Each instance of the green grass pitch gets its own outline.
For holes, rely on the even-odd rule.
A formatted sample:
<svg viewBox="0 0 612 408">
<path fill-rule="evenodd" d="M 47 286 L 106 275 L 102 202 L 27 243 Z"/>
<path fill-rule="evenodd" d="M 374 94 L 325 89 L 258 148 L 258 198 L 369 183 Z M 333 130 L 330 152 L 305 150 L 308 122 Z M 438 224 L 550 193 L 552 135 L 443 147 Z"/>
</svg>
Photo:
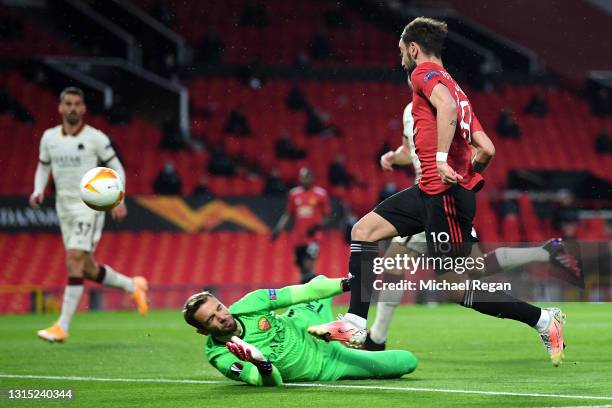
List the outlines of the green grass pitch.
<svg viewBox="0 0 612 408">
<path fill-rule="evenodd" d="M 73 388 L 74 400 L 48 404 L 70 407 L 254 407 L 271 406 L 296 407 L 313 406 L 330 407 L 481 406 L 522 406 L 535 407 L 612 405 L 612 304 L 563 304 L 562 308 L 568 316 L 565 332 L 567 346 L 565 362 L 558 368 L 553 368 L 535 331 L 517 322 L 496 319 L 453 305 L 435 307 L 405 306 L 398 309 L 389 338 L 388 347 L 412 350 L 420 360 L 417 371 L 398 380 L 342 381 L 330 384 L 341 388 L 307 387 L 258 388 L 229 383 L 208 365 L 203 354 L 204 337 L 196 335 L 183 321 L 179 311 L 153 311 L 146 319 L 132 312 L 107 312 L 78 314 L 73 323 L 71 337 L 66 344 L 47 344 L 36 338 L 35 331 L 50 324 L 54 315 L 0 316 L 0 375 L 59 376 L 85 377 L 80 380 L 0 377 L 0 406 L 41 407 L 41 402 L 11 401 L 6 400 L 8 389 L 48 389 Z M 166 379 L 219 381 L 211 384 L 193 383 L 137 382 L 132 379 Z M 459 391 L 484 391 L 492 394 L 463 393 Z M 110 381 L 94 381 L 92 377 L 106 379 Z M 523 394 L 549 394 L 536 396 Z"/>
</svg>

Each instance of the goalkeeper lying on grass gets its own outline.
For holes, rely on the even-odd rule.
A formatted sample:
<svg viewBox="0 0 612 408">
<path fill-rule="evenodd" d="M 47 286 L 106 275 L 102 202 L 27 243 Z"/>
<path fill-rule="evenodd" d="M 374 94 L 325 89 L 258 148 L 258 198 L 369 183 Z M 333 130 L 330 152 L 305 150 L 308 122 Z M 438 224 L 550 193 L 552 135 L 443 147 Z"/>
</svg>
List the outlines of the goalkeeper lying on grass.
<svg viewBox="0 0 612 408">
<path fill-rule="evenodd" d="M 307 327 L 332 320 L 332 297 L 350 289 L 346 279 L 330 279 L 320 276 L 306 284 L 291 286 L 280 289 L 262 289 L 251 292 L 228 308 L 207 291 L 195 294 L 188 299 L 183 310 L 185 320 L 197 329 L 198 334 L 209 335 L 205 348 L 205 352 L 211 364 L 226 377 L 253 385 L 273 386 L 282 385 L 284 381 L 328 381 L 348 379 L 396 378 L 414 371 L 418 362 L 413 354 L 407 351 L 393 351 L 373 352 L 351 349 L 337 342 L 327 343 L 309 336 L 306 331 Z M 290 308 L 283 314 L 274 314 L 273 309 Z"/>
</svg>

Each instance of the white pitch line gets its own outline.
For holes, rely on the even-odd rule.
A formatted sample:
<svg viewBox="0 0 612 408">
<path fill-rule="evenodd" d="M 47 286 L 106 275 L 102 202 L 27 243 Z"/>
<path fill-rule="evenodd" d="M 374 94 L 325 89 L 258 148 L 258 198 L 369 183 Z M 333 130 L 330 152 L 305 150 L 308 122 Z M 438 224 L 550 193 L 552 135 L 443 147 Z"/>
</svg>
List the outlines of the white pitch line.
<svg viewBox="0 0 612 408">
<path fill-rule="evenodd" d="M 409 387 L 366 385 L 332 384 L 317 383 L 286 383 L 285 386 L 290 387 L 306 387 L 340 389 L 365 389 L 389 391 L 400 391 L 423 392 L 486 395 L 530 397 L 553 398 L 579 399 L 590 400 L 608 400 L 612 401 L 612 397 L 604 396 L 592 396 L 559 394 L 525 393 L 497 391 L 464 390 L 452 389 L 425 388 Z M 171 383 L 194 384 L 217 385 L 225 385 L 236 384 L 236 382 L 207 380 L 170 379 L 156 378 L 106 378 L 98 377 L 64 376 L 26 375 L 16 374 L 0 374 L 0 378 L 29 379 L 41 379 L 75 381 L 110 382 L 155 383 Z"/>
</svg>

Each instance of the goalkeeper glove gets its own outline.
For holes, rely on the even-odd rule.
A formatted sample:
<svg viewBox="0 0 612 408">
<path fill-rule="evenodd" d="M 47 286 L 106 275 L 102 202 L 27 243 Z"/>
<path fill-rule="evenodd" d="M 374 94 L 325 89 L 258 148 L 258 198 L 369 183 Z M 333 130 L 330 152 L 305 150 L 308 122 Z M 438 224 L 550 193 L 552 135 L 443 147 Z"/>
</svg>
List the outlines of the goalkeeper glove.
<svg viewBox="0 0 612 408">
<path fill-rule="evenodd" d="M 254 346 L 247 343 L 238 337 L 237 336 L 233 336 L 230 341 L 226 343 L 226 346 L 231 353 L 241 360 L 249 362 L 256 366 L 259 372 L 263 376 L 268 376 L 272 374 L 273 367 L 271 362 L 268 361 L 261 351 L 260 351 Z"/>
</svg>

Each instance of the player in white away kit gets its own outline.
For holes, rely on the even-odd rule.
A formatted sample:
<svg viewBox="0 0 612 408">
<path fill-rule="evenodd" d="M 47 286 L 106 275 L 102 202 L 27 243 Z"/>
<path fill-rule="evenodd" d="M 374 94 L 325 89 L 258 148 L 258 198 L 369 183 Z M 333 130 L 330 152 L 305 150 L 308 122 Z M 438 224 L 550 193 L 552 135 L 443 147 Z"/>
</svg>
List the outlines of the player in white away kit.
<svg viewBox="0 0 612 408">
<path fill-rule="evenodd" d="M 500 248 L 484 255 L 485 263 L 485 270 L 481 273 L 489 275 L 502 271 L 506 271 L 537 262 L 548 262 L 569 271 L 571 275 L 575 276 L 580 274 L 573 257 L 568 253 L 561 239 L 551 239 L 541 246 L 526 248 Z M 390 151 L 381 156 L 380 165 L 384 171 L 393 171 L 393 165 L 403 166 L 412 164 L 415 171 L 415 184 L 419 182 L 421 175 L 421 166 L 416 151 L 414 141 L 414 122 L 411 102 L 405 108 L 403 114 L 403 143 L 395 150 Z M 379 351 L 384 350 L 390 323 L 395 310 L 403 298 L 404 290 L 384 290 L 379 293 L 379 299 L 375 321 L 367 335 L 363 348 L 372 351 Z M 397 255 L 413 257 L 426 253 L 427 247 L 425 232 L 413 236 L 393 238 L 384 256 L 393 258 Z M 474 168 L 479 172 L 484 171 L 494 154 L 493 145 L 489 139 L 481 140 L 472 141 L 476 148 L 473 160 Z M 395 279 L 403 279 L 404 270 L 391 270 L 385 277 Z M 476 238 L 476 232 L 472 228 L 472 235 Z M 408 86 L 413 90 L 409 79 Z"/>
<path fill-rule="evenodd" d="M 119 288 L 131 294 L 141 314 L 146 314 L 148 309 L 146 295 L 147 283 L 144 277 L 130 278 L 119 273 L 109 266 L 96 263 L 93 254 L 100 239 L 104 223 L 105 214 L 91 209 L 84 204 L 80 197 L 80 180 L 87 171 L 101 164 L 116 171 L 125 184 L 125 172 L 113 149 L 109 139 L 104 133 L 83 123 L 83 117 L 86 111 L 83 92 L 76 87 L 70 87 L 61 92 L 58 110 L 62 117 L 63 123 L 44 132 L 40 142 L 39 163 L 35 173 L 34 191 L 30 198 L 30 205 L 36 208 L 43 202 L 44 193 L 50 173 L 52 173 L 56 189 L 56 207 L 65 249 L 68 275 L 68 284 L 65 289 L 60 317 L 57 322 L 47 329 L 38 331 L 38 337 L 49 342 L 64 342 L 68 339 L 69 326 L 83 292 L 83 279 L 93 280 L 105 286 Z M 113 219 L 122 221 L 128 213 L 124 202 L 111 211 Z"/>
</svg>

